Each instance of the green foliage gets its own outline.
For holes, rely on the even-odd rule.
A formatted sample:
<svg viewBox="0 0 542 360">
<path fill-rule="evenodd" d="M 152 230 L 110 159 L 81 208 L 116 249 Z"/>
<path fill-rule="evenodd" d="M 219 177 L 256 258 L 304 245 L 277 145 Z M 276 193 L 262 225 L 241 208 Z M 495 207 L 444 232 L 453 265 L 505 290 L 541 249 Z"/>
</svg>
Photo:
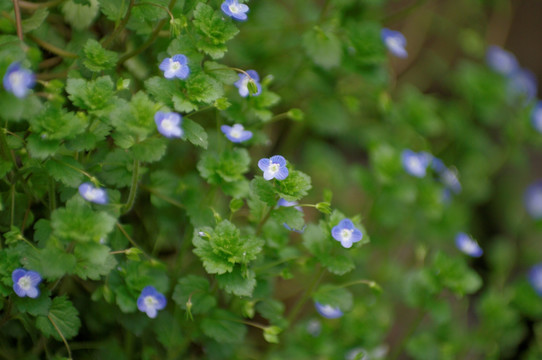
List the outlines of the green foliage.
<svg viewBox="0 0 542 360">
<path fill-rule="evenodd" d="M 78 315 L 78 311 L 74 307 L 72 303 L 64 296 L 54 297 L 47 316 L 39 316 L 36 321 L 36 327 L 47 337 L 51 336 L 58 340 L 61 340 L 63 336 L 66 339 L 70 339 L 76 335 L 81 325 Z"/>
<path fill-rule="evenodd" d="M 118 59 L 118 57 L 116 53 L 105 49 L 96 41 L 92 39 L 89 39 L 83 48 L 84 58 L 83 62 L 86 67 L 90 70 L 94 72 L 98 72 L 110 69 L 115 66 Z"/>
</svg>

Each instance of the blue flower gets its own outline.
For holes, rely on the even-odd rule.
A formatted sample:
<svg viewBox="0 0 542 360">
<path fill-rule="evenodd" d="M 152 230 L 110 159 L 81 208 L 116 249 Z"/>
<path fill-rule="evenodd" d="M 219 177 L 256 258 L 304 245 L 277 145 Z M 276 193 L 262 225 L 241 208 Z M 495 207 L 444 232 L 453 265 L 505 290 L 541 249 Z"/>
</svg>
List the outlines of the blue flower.
<svg viewBox="0 0 542 360">
<path fill-rule="evenodd" d="M 353 222 L 349 219 L 344 219 L 339 222 L 339 224 L 333 227 L 331 232 L 334 239 L 340 242 L 343 247 L 348 248 L 352 247 L 353 243 L 358 242 L 362 239 L 363 235 L 361 231 L 354 226 Z"/>
<path fill-rule="evenodd" d="M 406 39 L 402 33 L 397 31 L 391 30 L 384 27 L 381 31 L 381 36 L 382 40 L 389 51 L 394 55 L 401 58 L 407 58 L 408 54 L 405 48 L 406 46 Z"/>
<path fill-rule="evenodd" d="M 13 288 L 15 292 L 19 297 L 23 297 L 27 296 L 31 298 L 35 298 L 39 296 L 39 290 L 38 286 L 42 279 L 39 273 L 32 271 L 27 271 L 21 268 L 18 268 L 12 272 Z"/>
<path fill-rule="evenodd" d="M 528 279 L 531 285 L 540 297 L 541 295 L 542 297 L 542 263 L 533 266 L 529 271 L 528 275 Z"/>
<path fill-rule="evenodd" d="M 265 180 L 270 180 L 274 178 L 278 180 L 283 180 L 287 178 L 289 174 L 288 169 L 286 165 L 286 161 L 284 157 L 279 155 L 275 155 L 268 159 L 264 158 L 260 159 L 258 163 L 258 167 L 264 172 L 263 176 Z"/>
<path fill-rule="evenodd" d="M 403 167 L 407 173 L 413 176 L 421 178 L 426 175 L 426 170 L 428 166 L 432 160 L 428 155 L 428 153 L 424 152 L 417 153 L 407 149 L 402 151 L 401 158 Z"/>
<path fill-rule="evenodd" d="M 142 291 L 137 301 L 137 305 L 139 310 L 146 313 L 150 318 L 155 318 L 157 315 L 157 311 L 165 308 L 167 301 L 164 295 L 159 292 L 152 286 L 146 286 Z"/>
<path fill-rule="evenodd" d="M 304 213 L 303 212 L 302 208 L 299 206 L 294 206 L 299 204 L 295 201 L 289 202 L 282 198 L 281 197 L 277 203 L 278 208 L 282 206 L 287 207 L 293 207 L 300 212 Z M 300 230 L 292 228 L 286 223 L 283 223 L 283 225 L 287 230 L 296 232 L 301 234 L 304 233 L 305 227 L 307 226 L 305 226 Z"/>
<path fill-rule="evenodd" d="M 165 58 L 159 66 L 160 70 L 164 71 L 164 77 L 168 79 L 172 79 L 176 77 L 180 79 L 186 79 L 190 72 L 190 70 L 187 64 L 188 61 L 186 56 L 181 54 L 177 54 L 170 58 Z"/>
<path fill-rule="evenodd" d="M 221 126 L 221 130 L 226 136 L 229 140 L 235 143 L 239 143 L 248 140 L 252 138 L 253 134 L 252 132 L 244 129 L 243 125 L 239 124 L 234 124 L 233 126 L 223 125 Z"/>
<path fill-rule="evenodd" d="M 498 46 L 493 45 L 488 47 L 486 54 L 486 61 L 490 68 L 499 73 L 505 75 L 509 75 L 516 71 L 519 67 L 516 57 L 511 53 L 505 50 Z"/>
<path fill-rule="evenodd" d="M 238 0 L 227 0 L 222 3 L 221 8 L 224 14 L 234 19 L 239 21 L 243 21 L 247 20 L 247 15 L 245 14 L 249 11 L 249 7 L 245 4 L 239 4 Z"/>
<path fill-rule="evenodd" d="M 479 257 L 483 255 L 483 251 L 480 247 L 476 241 L 466 234 L 461 232 L 456 235 L 455 241 L 456 247 L 464 253 L 472 257 Z"/>
<path fill-rule="evenodd" d="M 182 117 L 180 114 L 173 112 L 166 113 L 159 111 L 155 115 L 155 122 L 157 126 L 158 131 L 164 136 L 170 138 L 176 137 L 180 138 L 183 134 L 183 130 L 181 129 L 180 125 L 182 121 Z"/>
<path fill-rule="evenodd" d="M 326 318 L 331 319 L 339 318 L 339 317 L 343 316 L 343 312 L 337 307 L 333 307 L 329 305 L 325 305 L 318 303 L 320 302 L 315 302 L 315 307 L 319 314 Z"/>
<path fill-rule="evenodd" d="M 537 181 L 529 186 L 525 192 L 524 197 L 525 206 L 528 213 L 532 218 L 537 219 L 542 219 L 542 181 Z"/>
<path fill-rule="evenodd" d="M 456 171 L 448 168 L 445 169 L 445 170 L 440 173 L 440 177 L 443 184 L 449 189 L 456 194 L 460 193 L 462 189 L 461 183 L 459 182 Z"/>
<path fill-rule="evenodd" d="M 79 186 L 79 193 L 85 200 L 99 204 L 107 204 L 108 200 L 107 194 L 105 190 L 101 188 L 96 188 L 92 183 L 86 182 Z"/>
<path fill-rule="evenodd" d="M 34 86 L 35 82 L 35 78 L 34 74 L 30 71 L 26 69 L 21 67 L 20 63 L 15 62 L 17 63 L 13 63 L 8 67 L 3 79 L 3 84 L 5 89 L 9 92 L 13 93 L 16 97 L 20 98 L 24 98 L 30 89 Z"/>
<path fill-rule="evenodd" d="M 531 121 L 532 125 L 538 132 L 542 133 L 542 101 L 538 101 L 531 112 Z"/>
<path fill-rule="evenodd" d="M 312 319 L 307 323 L 306 328 L 307 332 L 314 337 L 316 337 L 320 335 L 322 326 L 320 321 L 316 319 Z"/>
<path fill-rule="evenodd" d="M 537 83 L 536 76 L 529 70 L 520 68 L 516 70 L 516 71 L 509 75 L 509 91 L 515 96 L 520 96 L 525 98 L 525 100 L 529 101 L 535 98 L 537 94 Z"/>
<path fill-rule="evenodd" d="M 239 94 L 243 97 L 247 97 L 250 92 L 248 88 L 249 82 L 252 82 L 256 86 L 257 92 L 252 94 L 252 96 L 256 96 L 260 94 L 262 90 L 261 86 L 259 82 L 259 77 L 258 73 L 254 70 L 247 70 L 246 72 L 247 74 L 243 73 L 239 73 L 238 75 L 240 79 L 233 84 L 239 89 Z"/>
</svg>

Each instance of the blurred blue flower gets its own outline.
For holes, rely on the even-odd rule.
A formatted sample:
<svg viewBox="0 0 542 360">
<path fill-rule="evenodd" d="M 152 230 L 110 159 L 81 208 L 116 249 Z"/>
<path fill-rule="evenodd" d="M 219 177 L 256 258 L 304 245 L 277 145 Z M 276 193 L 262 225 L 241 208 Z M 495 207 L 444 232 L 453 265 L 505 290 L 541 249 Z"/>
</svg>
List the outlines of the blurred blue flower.
<svg viewBox="0 0 542 360">
<path fill-rule="evenodd" d="M 85 200 L 99 204 L 107 204 L 108 200 L 108 197 L 105 189 L 100 188 L 96 188 L 93 184 L 89 182 L 85 182 L 80 185 L 78 189 L 80 194 Z"/>
<path fill-rule="evenodd" d="M 532 218 L 537 219 L 542 219 L 542 181 L 537 181 L 529 186 L 525 192 L 524 197 L 525 206 L 528 213 Z"/>
<path fill-rule="evenodd" d="M 233 126 L 223 125 L 221 126 L 221 130 L 229 140 L 235 143 L 239 143 L 248 140 L 252 138 L 253 134 L 252 132 L 244 129 L 243 125 L 239 124 L 234 124 Z"/>
<path fill-rule="evenodd" d="M 353 243 L 357 242 L 361 240 L 363 236 L 362 232 L 354 226 L 353 222 L 349 219 L 344 219 L 339 222 L 339 224 L 333 227 L 331 232 L 334 239 L 340 242 L 343 247 L 348 248 L 352 247 Z"/>
<path fill-rule="evenodd" d="M 260 159 L 258 163 L 258 167 L 264 172 L 263 176 L 265 180 L 270 180 L 274 178 L 278 180 L 283 180 L 287 178 L 289 174 L 285 158 L 279 155 L 275 155 L 268 159 L 266 158 Z"/>
<path fill-rule="evenodd" d="M 538 132 L 542 133 L 542 101 L 537 101 L 536 105 L 534 107 L 531 112 L 531 121 L 532 125 Z"/>
<path fill-rule="evenodd" d="M 3 78 L 3 85 L 5 89 L 9 92 L 13 93 L 16 97 L 20 98 L 24 98 L 27 94 L 30 89 L 34 86 L 35 82 L 35 75 L 30 71 L 26 69 L 21 67 L 20 63 L 17 62 L 10 64 Z"/>
<path fill-rule="evenodd" d="M 19 297 L 23 297 L 27 296 L 31 298 L 35 298 L 39 296 L 39 290 L 38 286 L 42 279 L 39 273 L 34 271 L 27 271 L 21 268 L 12 271 L 13 289 Z"/>
<path fill-rule="evenodd" d="M 456 235 L 455 242 L 457 248 L 464 253 L 472 257 L 479 257 L 483 255 L 483 251 L 475 240 L 474 240 L 468 235 L 462 232 L 461 232 Z"/>
<path fill-rule="evenodd" d="M 137 301 L 137 305 L 139 310 L 146 313 L 150 318 L 155 318 L 157 315 L 157 311 L 165 308 L 167 301 L 164 295 L 159 292 L 152 286 L 146 286 L 142 291 Z"/>
<path fill-rule="evenodd" d="M 315 302 L 315 307 L 319 314 L 326 318 L 331 319 L 339 318 L 339 317 L 343 316 L 343 312 L 337 307 L 333 307 L 329 305 L 325 305 L 318 303 L 320 302 Z"/>
<path fill-rule="evenodd" d="M 316 337 L 320 335 L 322 326 L 320 321 L 316 319 L 312 319 L 307 323 L 306 328 L 308 333 L 314 337 Z"/>
<path fill-rule="evenodd" d="M 505 75 L 510 75 L 514 72 L 519 69 L 519 66 L 516 57 L 511 53 L 505 50 L 498 46 L 492 45 L 487 48 L 486 54 L 486 61 L 490 68 L 499 73 Z"/>
<path fill-rule="evenodd" d="M 249 11 L 249 7 L 245 4 L 241 4 L 236 0 L 227 0 L 222 3 L 221 8 L 224 14 L 234 19 L 239 21 L 243 21 L 247 20 L 247 15 L 245 14 Z"/>
<path fill-rule="evenodd" d="M 159 66 L 160 70 L 164 71 L 164 77 L 168 79 L 172 79 L 176 77 L 180 79 L 184 79 L 188 77 L 190 70 L 187 64 L 188 62 L 187 57 L 181 54 L 177 54 L 170 58 L 165 58 Z"/>
<path fill-rule="evenodd" d="M 159 111 L 155 115 L 155 122 L 157 126 L 158 131 L 164 136 L 170 138 L 175 137 L 179 137 L 179 138 L 183 135 L 183 131 L 180 126 L 182 120 L 182 116 L 180 114 L 172 112 L 166 113 Z"/>
<path fill-rule="evenodd" d="M 460 193 L 462 189 L 461 183 L 459 182 L 456 171 L 448 168 L 445 169 L 445 170 L 440 173 L 441 182 L 449 189 L 456 194 Z"/>
<path fill-rule="evenodd" d="M 406 39 L 402 33 L 397 31 L 391 30 L 384 27 L 381 31 L 381 36 L 382 40 L 389 51 L 394 55 L 401 58 L 407 58 L 408 54 L 405 48 L 406 46 Z"/>
<path fill-rule="evenodd" d="M 299 204 L 295 201 L 289 202 L 282 198 L 281 197 L 277 203 L 278 208 L 282 206 L 287 207 L 293 207 L 300 212 L 304 213 L 303 212 L 302 208 L 299 206 L 294 206 Z M 290 227 L 287 223 L 283 223 L 283 225 L 287 230 L 292 231 L 303 234 L 306 226 L 299 230 L 300 229 L 295 229 Z"/>
<path fill-rule="evenodd" d="M 526 101 L 530 101 L 537 96 L 537 82 L 536 77 L 531 71 L 527 69 L 520 68 L 516 70 L 516 71 L 509 75 L 509 90 L 513 96 L 519 96 L 523 97 Z"/>
<path fill-rule="evenodd" d="M 533 266 L 529 271 L 528 275 L 528 279 L 531 285 L 540 297 L 541 295 L 542 297 L 542 263 Z"/>
<path fill-rule="evenodd" d="M 248 86 L 250 81 L 256 86 L 257 90 L 252 96 L 256 96 L 260 94 L 262 90 L 261 86 L 259 82 L 259 77 L 258 73 L 254 70 L 247 70 L 246 73 L 248 74 L 242 73 L 238 74 L 239 78 L 240 79 L 233 84 L 238 88 L 239 94 L 243 97 L 247 97 L 250 93 Z"/>
<path fill-rule="evenodd" d="M 417 153 L 408 149 L 402 150 L 401 158 L 403 167 L 407 173 L 413 176 L 421 178 L 426 175 L 426 170 L 428 166 L 432 160 L 428 155 L 428 153 L 424 152 Z"/>
</svg>

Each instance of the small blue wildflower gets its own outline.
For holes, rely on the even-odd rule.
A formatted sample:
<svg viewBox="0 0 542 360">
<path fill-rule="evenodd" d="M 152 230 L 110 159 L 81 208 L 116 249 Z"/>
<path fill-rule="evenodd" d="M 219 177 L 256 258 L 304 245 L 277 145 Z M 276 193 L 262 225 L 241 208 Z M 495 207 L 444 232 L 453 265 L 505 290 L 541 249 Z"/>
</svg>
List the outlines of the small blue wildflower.
<svg viewBox="0 0 542 360">
<path fill-rule="evenodd" d="M 157 311 L 165 308 L 167 301 L 164 295 L 159 292 L 152 286 L 146 286 L 142 291 L 137 301 L 137 305 L 139 310 L 146 313 L 150 318 L 155 318 L 157 315 Z"/>
<path fill-rule="evenodd" d="M 306 328 L 307 332 L 314 337 L 316 337 L 320 335 L 322 326 L 320 321 L 316 319 L 312 319 L 307 323 Z"/>
<path fill-rule="evenodd" d="M 275 155 L 268 159 L 264 158 L 260 159 L 258 163 L 258 167 L 264 172 L 263 176 L 265 180 L 270 180 L 274 178 L 278 180 L 283 180 L 287 178 L 289 174 L 288 169 L 286 165 L 286 161 L 284 157 L 279 155 Z"/>
<path fill-rule="evenodd" d="M 337 226 L 332 227 L 332 235 L 335 240 L 339 241 L 344 248 L 351 248 L 354 242 L 358 242 L 362 239 L 363 235 L 361 231 L 354 226 L 353 222 L 349 219 L 342 219 Z"/>
<path fill-rule="evenodd" d="M 183 134 L 183 130 L 182 130 L 180 125 L 182 121 L 182 117 L 180 114 L 173 112 L 166 113 L 159 111 L 155 115 L 155 122 L 157 126 L 158 131 L 164 136 L 170 138 L 176 137 L 180 138 Z"/>
<path fill-rule="evenodd" d="M 99 204 L 107 204 L 108 200 L 107 194 L 105 190 L 101 188 L 96 188 L 92 183 L 86 182 L 79 186 L 79 193 L 85 200 Z"/>
<path fill-rule="evenodd" d="M 289 202 L 282 198 L 281 197 L 277 203 L 278 208 L 282 206 L 287 207 L 293 207 L 300 212 L 304 213 L 303 212 L 302 208 L 299 206 L 294 206 L 299 204 L 295 201 Z M 303 234 L 306 226 L 306 225 L 301 229 L 295 229 L 290 227 L 287 223 L 283 223 L 283 225 L 287 230 L 292 231 Z"/>
<path fill-rule="evenodd" d="M 12 271 L 13 289 L 19 297 L 23 297 L 27 296 L 31 298 L 35 298 L 39 296 L 39 290 L 38 286 L 42 279 L 39 273 L 32 271 L 27 271 L 21 268 Z"/>
<path fill-rule="evenodd" d="M 391 30 L 384 27 L 381 31 L 381 36 L 382 40 L 389 51 L 394 55 L 401 58 L 407 58 L 408 54 L 405 48 L 406 46 L 406 39 L 402 33 L 397 31 Z"/>
<path fill-rule="evenodd" d="M 440 173 L 446 170 L 447 169 L 442 160 L 436 157 L 433 157 L 430 165 L 437 173 Z"/>
<path fill-rule="evenodd" d="M 509 75 L 516 71 L 519 67 L 516 57 L 511 53 L 505 50 L 498 46 L 492 45 L 487 48 L 486 54 L 486 61 L 490 68 L 499 73 L 505 75 Z"/>
<path fill-rule="evenodd" d="M 531 217 L 538 220 L 542 218 L 542 181 L 537 181 L 529 186 L 525 192 L 524 197 L 525 206 L 528 213 Z"/>
<path fill-rule="evenodd" d="M 165 58 L 159 66 L 160 70 L 164 71 L 164 77 L 168 79 L 178 78 L 181 79 L 186 79 L 191 71 L 187 65 L 188 61 L 186 56 L 181 54 L 177 54 L 170 58 Z"/>
<path fill-rule="evenodd" d="M 401 158 L 403 167 L 407 173 L 413 176 L 421 178 L 425 176 L 427 167 L 432 160 L 427 156 L 428 154 L 424 152 L 417 153 L 412 151 L 408 149 L 402 150 Z"/>
<path fill-rule="evenodd" d="M 457 172 L 454 170 L 447 168 L 445 170 L 440 173 L 440 177 L 443 184 L 449 189 L 456 194 L 460 193 L 462 189 L 462 187 L 457 176 Z"/>
<path fill-rule="evenodd" d="M 531 121 L 532 125 L 538 132 L 542 133 L 542 101 L 537 101 L 537 103 L 536 104 L 531 112 Z"/>
<path fill-rule="evenodd" d="M 249 11 L 249 7 L 245 4 L 239 4 L 238 0 L 227 0 L 222 3 L 221 8 L 224 14 L 238 21 L 243 21 L 247 20 L 247 15 L 245 14 Z"/>
<path fill-rule="evenodd" d="M 35 75 L 30 71 L 26 69 L 21 67 L 20 63 L 16 62 L 11 64 L 8 68 L 3 78 L 3 85 L 5 89 L 9 92 L 13 93 L 16 97 L 20 98 L 24 98 L 27 94 L 30 89 L 34 86 L 35 82 Z"/>
<path fill-rule="evenodd" d="M 475 240 L 474 240 L 468 235 L 462 232 L 461 232 L 456 235 L 455 242 L 457 248 L 464 253 L 472 257 L 479 257 L 483 255 L 483 251 Z"/>
<path fill-rule="evenodd" d="M 315 307 L 319 314 L 326 318 L 331 319 L 339 318 L 339 317 L 343 316 L 343 312 L 337 307 L 333 307 L 329 305 L 325 305 L 318 303 L 320 302 L 315 302 Z"/>
<path fill-rule="evenodd" d="M 251 82 L 255 85 L 257 89 L 256 93 L 252 94 L 252 96 L 256 96 L 260 94 L 262 90 L 261 86 L 259 82 L 259 77 L 258 73 L 254 70 L 247 70 L 246 73 L 239 73 L 238 75 L 240 79 L 233 84 L 239 89 L 239 94 L 243 97 L 247 97 L 250 92 L 248 88 L 249 82 Z"/>
<path fill-rule="evenodd" d="M 524 97 L 527 102 L 535 98 L 537 94 L 537 86 L 538 88 L 536 77 L 530 70 L 526 69 L 519 68 L 513 73 L 509 75 L 509 90 L 512 95 Z"/>
<path fill-rule="evenodd" d="M 533 288 L 537 293 L 540 296 L 542 296 L 542 263 L 533 266 L 529 271 L 528 275 L 528 279 L 530 283 Z"/>
<path fill-rule="evenodd" d="M 221 126 L 221 130 L 229 140 L 235 143 L 239 143 L 248 140 L 252 138 L 253 134 L 252 132 L 244 129 L 243 125 L 239 124 L 234 124 L 233 126 L 223 125 Z"/>
</svg>

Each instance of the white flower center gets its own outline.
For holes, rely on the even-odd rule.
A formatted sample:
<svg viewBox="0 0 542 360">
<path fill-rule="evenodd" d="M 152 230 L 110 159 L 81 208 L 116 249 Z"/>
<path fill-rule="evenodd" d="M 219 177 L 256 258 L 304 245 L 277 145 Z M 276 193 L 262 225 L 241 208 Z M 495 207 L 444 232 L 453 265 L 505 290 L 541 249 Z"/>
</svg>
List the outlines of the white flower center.
<svg viewBox="0 0 542 360">
<path fill-rule="evenodd" d="M 422 173 L 423 173 L 424 169 L 424 168 L 421 162 L 418 158 L 413 156 L 414 157 L 410 157 L 407 162 L 407 166 L 412 172 L 417 174 Z"/>
<path fill-rule="evenodd" d="M 147 296 L 144 298 L 144 302 L 147 308 L 155 308 L 158 303 L 158 301 L 152 296 Z"/>
<path fill-rule="evenodd" d="M 23 81 L 23 74 L 17 70 L 9 75 L 9 79 L 12 86 L 13 87 L 18 87 L 22 85 Z"/>
<path fill-rule="evenodd" d="M 176 71 L 177 71 L 183 66 L 180 63 L 180 62 L 173 61 L 171 64 L 171 70 Z"/>
<path fill-rule="evenodd" d="M 236 3 L 229 5 L 229 9 L 232 13 L 236 14 L 240 12 L 240 9 L 239 4 L 234 4 Z"/>
<path fill-rule="evenodd" d="M 167 131 L 171 131 L 173 130 L 175 126 L 173 122 L 170 118 L 165 118 L 162 122 L 161 124 L 163 129 Z"/>
<path fill-rule="evenodd" d="M 87 200 L 91 201 L 96 199 L 100 196 L 100 192 L 99 189 L 90 189 L 86 192 L 85 196 L 86 195 Z"/>
<path fill-rule="evenodd" d="M 233 128 L 230 133 L 230 136 L 234 138 L 240 138 L 242 134 L 242 130 L 238 128 Z"/>
<path fill-rule="evenodd" d="M 271 162 L 269 166 L 269 172 L 272 174 L 274 174 L 278 172 L 280 168 L 280 165 L 276 163 Z"/>
<path fill-rule="evenodd" d="M 24 276 L 20 278 L 17 283 L 19 287 L 26 291 L 30 289 L 31 287 L 31 281 L 29 276 Z"/>
<path fill-rule="evenodd" d="M 471 254 L 477 251 L 477 247 L 478 248 L 475 242 L 469 239 L 465 240 L 467 241 L 464 241 L 462 246 L 464 251 L 469 254 Z"/>
<path fill-rule="evenodd" d="M 344 240 L 349 240 L 351 238 L 353 231 L 353 229 L 342 229 L 341 232 L 341 238 Z"/>
</svg>

